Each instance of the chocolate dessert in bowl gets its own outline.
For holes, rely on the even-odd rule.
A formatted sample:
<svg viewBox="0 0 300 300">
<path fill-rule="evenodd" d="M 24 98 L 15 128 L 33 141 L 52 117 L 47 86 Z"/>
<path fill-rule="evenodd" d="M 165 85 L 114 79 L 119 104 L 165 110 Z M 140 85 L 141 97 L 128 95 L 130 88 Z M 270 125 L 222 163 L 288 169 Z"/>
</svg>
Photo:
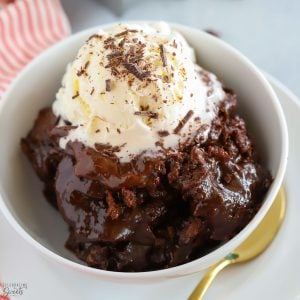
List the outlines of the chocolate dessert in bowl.
<svg viewBox="0 0 300 300">
<path fill-rule="evenodd" d="M 81 44 L 75 59 L 70 59 L 54 102 L 39 106 L 31 116 L 35 122 L 22 131 L 21 147 L 43 185 L 44 195 L 69 228 L 65 247 L 82 262 L 95 269 L 93 272 L 119 271 L 123 278 L 133 275 L 132 272 L 151 274 L 149 278 L 173 270 L 176 274 L 186 274 L 207 267 L 212 262 L 228 253 L 253 230 L 270 206 L 282 180 L 286 162 L 287 139 L 285 124 L 275 95 L 258 71 L 247 60 L 220 41 L 204 33 L 175 26 L 171 28 L 167 23 L 116 24 L 103 29 L 82 33 L 73 47 L 73 58 L 75 49 Z M 229 75 L 223 78 L 217 68 L 223 68 L 232 61 L 241 65 L 235 76 Z M 240 94 L 244 96 L 249 87 L 239 82 L 244 79 L 237 75 L 244 72 L 244 78 L 249 81 L 250 93 L 244 98 L 242 114 L 236 110 L 240 102 Z M 269 104 L 268 121 L 274 122 L 274 129 L 261 128 Z M 202 63 L 197 62 L 194 49 L 186 40 L 183 34 L 196 45 L 195 50 Z M 187 267 L 202 260 L 206 262 L 188 270 Z M 220 64 L 217 62 L 222 58 L 219 51 L 222 48 L 224 52 L 224 59 Z M 245 101 L 257 93 L 252 103 Z M 243 91 L 235 94 L 237 84 Z M 250 121 L 251 134 L 248 133 L 248 118 Z M 202 44 L 209 43 L 209 48 Z"/>
</svg>

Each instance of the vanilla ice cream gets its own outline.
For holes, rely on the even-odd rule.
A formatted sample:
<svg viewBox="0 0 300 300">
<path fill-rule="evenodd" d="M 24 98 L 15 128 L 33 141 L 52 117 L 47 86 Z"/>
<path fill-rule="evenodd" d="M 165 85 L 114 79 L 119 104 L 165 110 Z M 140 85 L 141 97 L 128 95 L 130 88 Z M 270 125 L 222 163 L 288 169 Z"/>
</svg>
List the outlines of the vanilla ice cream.
<svg viewBox="0 0 300 300">
<path fill-rule="evenodd" d="M 211 122 L 216 115 L 216 106 L 225 96 L 221 83 L 217 80 L 216 76 L 204 70 L 196 64 L 193 50 L 180 33 L 173 30 L 164 22 L 150 24 L 119 24 L 109 29 L 100 31 L 89 38 L 79 51 L 77 58 L 68 66 L 64 76 L 62 86 L 58 92 L 52 109 L 56 115 L 61 117 L 60 125 L 67 121 L 77 127 L 69 131 L 68 135 L 60 139 L 60 147 L 65 148 L 67 142 L 77 140 L 90 147 L 94 147 L 96 143 L 120 146 L 120 151 L 115 153 L 124 163 L 134 156 L 143 153 L 150 156 L 157 155 L 161 148 L 175 150 L 180 143 L 185 143 L 196 135 L 199 130 L 199 125 L 206 125 L 204 130 L 208 133 Z"/>
</svg>

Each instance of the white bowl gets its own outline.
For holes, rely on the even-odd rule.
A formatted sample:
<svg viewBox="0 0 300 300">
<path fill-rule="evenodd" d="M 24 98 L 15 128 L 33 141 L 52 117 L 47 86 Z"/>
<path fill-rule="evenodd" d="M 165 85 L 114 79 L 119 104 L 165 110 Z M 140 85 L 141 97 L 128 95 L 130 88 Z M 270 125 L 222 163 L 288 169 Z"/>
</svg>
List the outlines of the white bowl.
<svg viewBox="0 0 300 300">
<path fill-rule="evenodd" d="M 68 235 L 67 226 L 58 212 L 49 205 L 42 194 L 42 186 L 27 160 L 20 150 L 20 139 L 28 133 L 40 109 L 51 104 L 59 87 L 67 63 L 73 60 L 78 49 L 90 35 L 96 32 L 97 28 L 89 29 L 72 36 L 45 52 L 31 63 L 25 69 L 13 83 L 3 99 L 2 108 L 0 115 L 0 136 L 1 140 L 0 149 L 0 208 L 10 223 L 25 240 L 51 260 L 81 273 L 110 281 L 120 281 L 128 283 L 139 282 L 147 283 L 169 278 L 182 276 L 203 270 L 226 255 L 240 244 L 254 229 L 262 219 L 271 205 L 281 185 L 286 167 L 288 151 L 288 133 L 283 113 L 277 97 L 268 82 L 257 68 L 245 57 L 226 43 L 199 30 L 188 27 L 173 24 L 172 27 L 180 31 L 194 48 L 197 54 L 199 63 L 214 73 L 225 82 L 227 86 L 235 90 L 238 96 L 239 112 L 246 120 L 250 132 L 255 139 L 257 148 L 266 166 L 272 173 L 274 180 L 265 198 L 262 206 L 250 223 L 235 237 L 217 249 L 202 257 L 186 264 L 163 270 L 139 273 L 132 273 L 112 272 L 90 268 L 79 261 L 68 251 L 63 247 Z M 104 29 L 112 25 L 98 26 Z"/>
</svg>

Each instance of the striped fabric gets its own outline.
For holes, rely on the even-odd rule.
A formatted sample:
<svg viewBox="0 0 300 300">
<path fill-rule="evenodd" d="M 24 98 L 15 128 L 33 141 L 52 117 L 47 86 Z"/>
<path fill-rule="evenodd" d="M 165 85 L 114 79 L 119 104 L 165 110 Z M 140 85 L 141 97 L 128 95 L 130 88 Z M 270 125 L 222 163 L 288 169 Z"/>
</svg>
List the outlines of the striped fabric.
<svg viewBox="0 0 300 300">
<path fill-rule="evenodd" d="M 71 33 L 69 23 L 66 17 L 59 0 L 19 0 L 3 6 L 0 12 L 0 98 L 9 85 L 25 65 L 45 49 L 64 38 Z"/>
<path fill-rule="evenodd" d="M 0 281 L 0 300 L 10 300 L 8 296 L 6 295 L 4 294 L 6 294 L 3 287 L 3 285 Z"/>
</svg>

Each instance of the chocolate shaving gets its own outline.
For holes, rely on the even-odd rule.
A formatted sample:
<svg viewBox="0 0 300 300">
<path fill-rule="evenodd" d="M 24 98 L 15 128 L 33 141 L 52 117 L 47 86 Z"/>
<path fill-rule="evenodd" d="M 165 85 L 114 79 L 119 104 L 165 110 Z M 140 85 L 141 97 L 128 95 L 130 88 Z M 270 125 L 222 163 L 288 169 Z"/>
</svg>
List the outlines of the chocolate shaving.
<svg viewBox="0 0 300 300">
<path fill-rule="evenodd" d="M 86 70 L 88 67 L 90 63 L 90 61 L 87 61 L 85 64 L 83 69 Z"/>
<path fill-rule="evenodd" d="M 111 146 L 111 145 L 107 143 L 108 144 L 100 143 L 95 143 L 95 148 L 98 152 L 102 152 L 104 154 L 108 156 L 111 156 L 113 153 L 120 152 L 121 148 L 124 145 L 118 146 Z"/>
<path fill-rule="evenodd" d="M 108 58 L 118 57 L 122 55 L 124 53 L 121 51 L 117 51 L 113 52 L 107 55 Z"/>
<path fill-rule="evenodd" d="M 55 127 L 50 131 L 50 136 L 59 137 L 63 137 L 68 135 L 69 131 L 77 128 L 79 126 L 66 125 L 65 126 Z"/>
<path fill-rule="evenodd" d="M 77 76 L 79 77 L 87 72 L 82 68 L 81 69 L 77 71 Z"/>
<path fill-rule="evenodd" d="M 95 88 L 93 87 L 90 93 L 90 95 L 93 95 Z"/>
<path fill-rule="evenodd" d="M 124 30 L 126 31 L 123 31 L 115 35 L 115 37 L 118 37 L 128 34 L 128 30 Z"/>
<path fill-rule="evenodd" d="M 138 32 L 138 30 L 128 29 L 126 30 L 121 32 L 115 35 L 115 37 L 119 37 L 127 34 L 130 32 L 134 33 Z"/>
<path fill-rule="evenodd" d="M 121 130 L 118 128 L 117 127 L 117 131 L 120 135 L 121 134 Z"/>
<path fill-rule="evenodd" d="M 122 47 L 123 47 L 126 41 L 127 40 L 123 39 L 119 42 L 119 46 Z"/>
<path fill-rule="evenodd" d="M 178 134 L 182 129 L 188 121 L 192 116 L 194 113 L 194 111 L 190 110 L 189 110 L 183 119 L 182 119 L 174 130 L 174 134 Z"/>
<path fill-rule="evenodd" d="M 88 43 L 91 39 L 95 38 L 102 39 L 102 36 L 97 34 L 94 34 L 90 36 L 87 41 Z"/>
<path fill-rule="evenodd" d="M 162 62 L 163 62 L 163 66 L 166 67 L 167 63 L 166 62 L 167 60 L 165 50 L 163 45 L 161 45 L 163 44 L 159 45 L 160 50 L 160 54 Z"/>
<path fill-rule="evenodd" d="M 133 56 L 134 54 L 135 56 L 135 47 L 132 45 L 130 45 L 129 54 Z"/>
<path fill-rule="evenodd" d="M 169 78 L 166 74 L 164 77 L 163 75 L 163 82 L 169 83 Z"/>
<path fill-rule="evenodd" d="M 164 146 L 163 142 L 159 141 L 156 141 L 155 144 L 155 146 L 159 147 L 164 148 Z"/>
<path fill-rule="evenodd" d="M 107 92 L 111 91 L 111 81 L 112 80 L 108 79 L 105 81 L 106 85 L 106 91 L 109 91 Z"/>
<path fill-rule="evenodd" d="M 145 116 L 151 118 L 157 119 L 158 117 L 158 113 L 156 113 L 149 111 L 138 111 L 134 112 L 134 115 L 143 116 Z"/>
<path fill-rule="evenodd" d="M 202 81 L 204 82 L 206 86 L 210 86 L 212 85 L 212 81 L 207 72 L 202 72 L 200 73 Z"/>
<path fill-rule="evenodd" d="M 79 92 L 77 91 L 75 95 L 72 96 L 72 99 L 74 99 L 78 97 L 79 96 Z"/>
<path fill-rule="evenodd" d="M 207 92 L 207 97 L 210 97 L 213 93 L 213 89 L 210 88 Z"/>
<path fill-rule="evenodd" d="M 165 137 L 169 135 L 169 132 L 166 130 L 160 130 L 159 132 L 158 130 L 158 135 L 161 137 Z"/>
<path fill-rule="evenodd" d="M 65 124 L 65 125 L 69 126 L 73 124 L 67 120 L 63 120 L 63 121 Z M 60 118 L 59 116 L 58 121 Z M 56 123 L 56 125 L 57 125 L 57 124 Z"/>
<path fill-rule="evenodd" d="M 106 44 L 110 43 L 114 41 L 115 41 L 115 39 L 111 37 L 109 37 L 103 42 Z"/>
<path fill-rule="evenodd" d="M 140 105 L 140 110 L 143 111 L 149 111 L 149 105 L 143 106 L 145 105 Z"/>
<path fill-rule="evenodd" d="M 124 67 L 132 74 L 140 80 L 142 80 L 150 76 L 150 72 L 146 70 L 147 71 L 142 70 L 140 67 L 135 64 L 131 63 L 124 63 Z"/>
<path fill-rule="evenodd" d="M 121 73 L 117 70 L 117 68 L 113 66 L 112 66 L 111 67 L 111 71 L 112 75 L 117 76 Z"/>
<path fill-rule="evenodd" d="M 77 71 L 77 76 L 79 77 L 84 74 L 87 75 L 86 70 L 89 65 L 90 61 L 87 61 L 84 66 L 85 67 L 81 67 L 79 71 Z"/>
</svg>

